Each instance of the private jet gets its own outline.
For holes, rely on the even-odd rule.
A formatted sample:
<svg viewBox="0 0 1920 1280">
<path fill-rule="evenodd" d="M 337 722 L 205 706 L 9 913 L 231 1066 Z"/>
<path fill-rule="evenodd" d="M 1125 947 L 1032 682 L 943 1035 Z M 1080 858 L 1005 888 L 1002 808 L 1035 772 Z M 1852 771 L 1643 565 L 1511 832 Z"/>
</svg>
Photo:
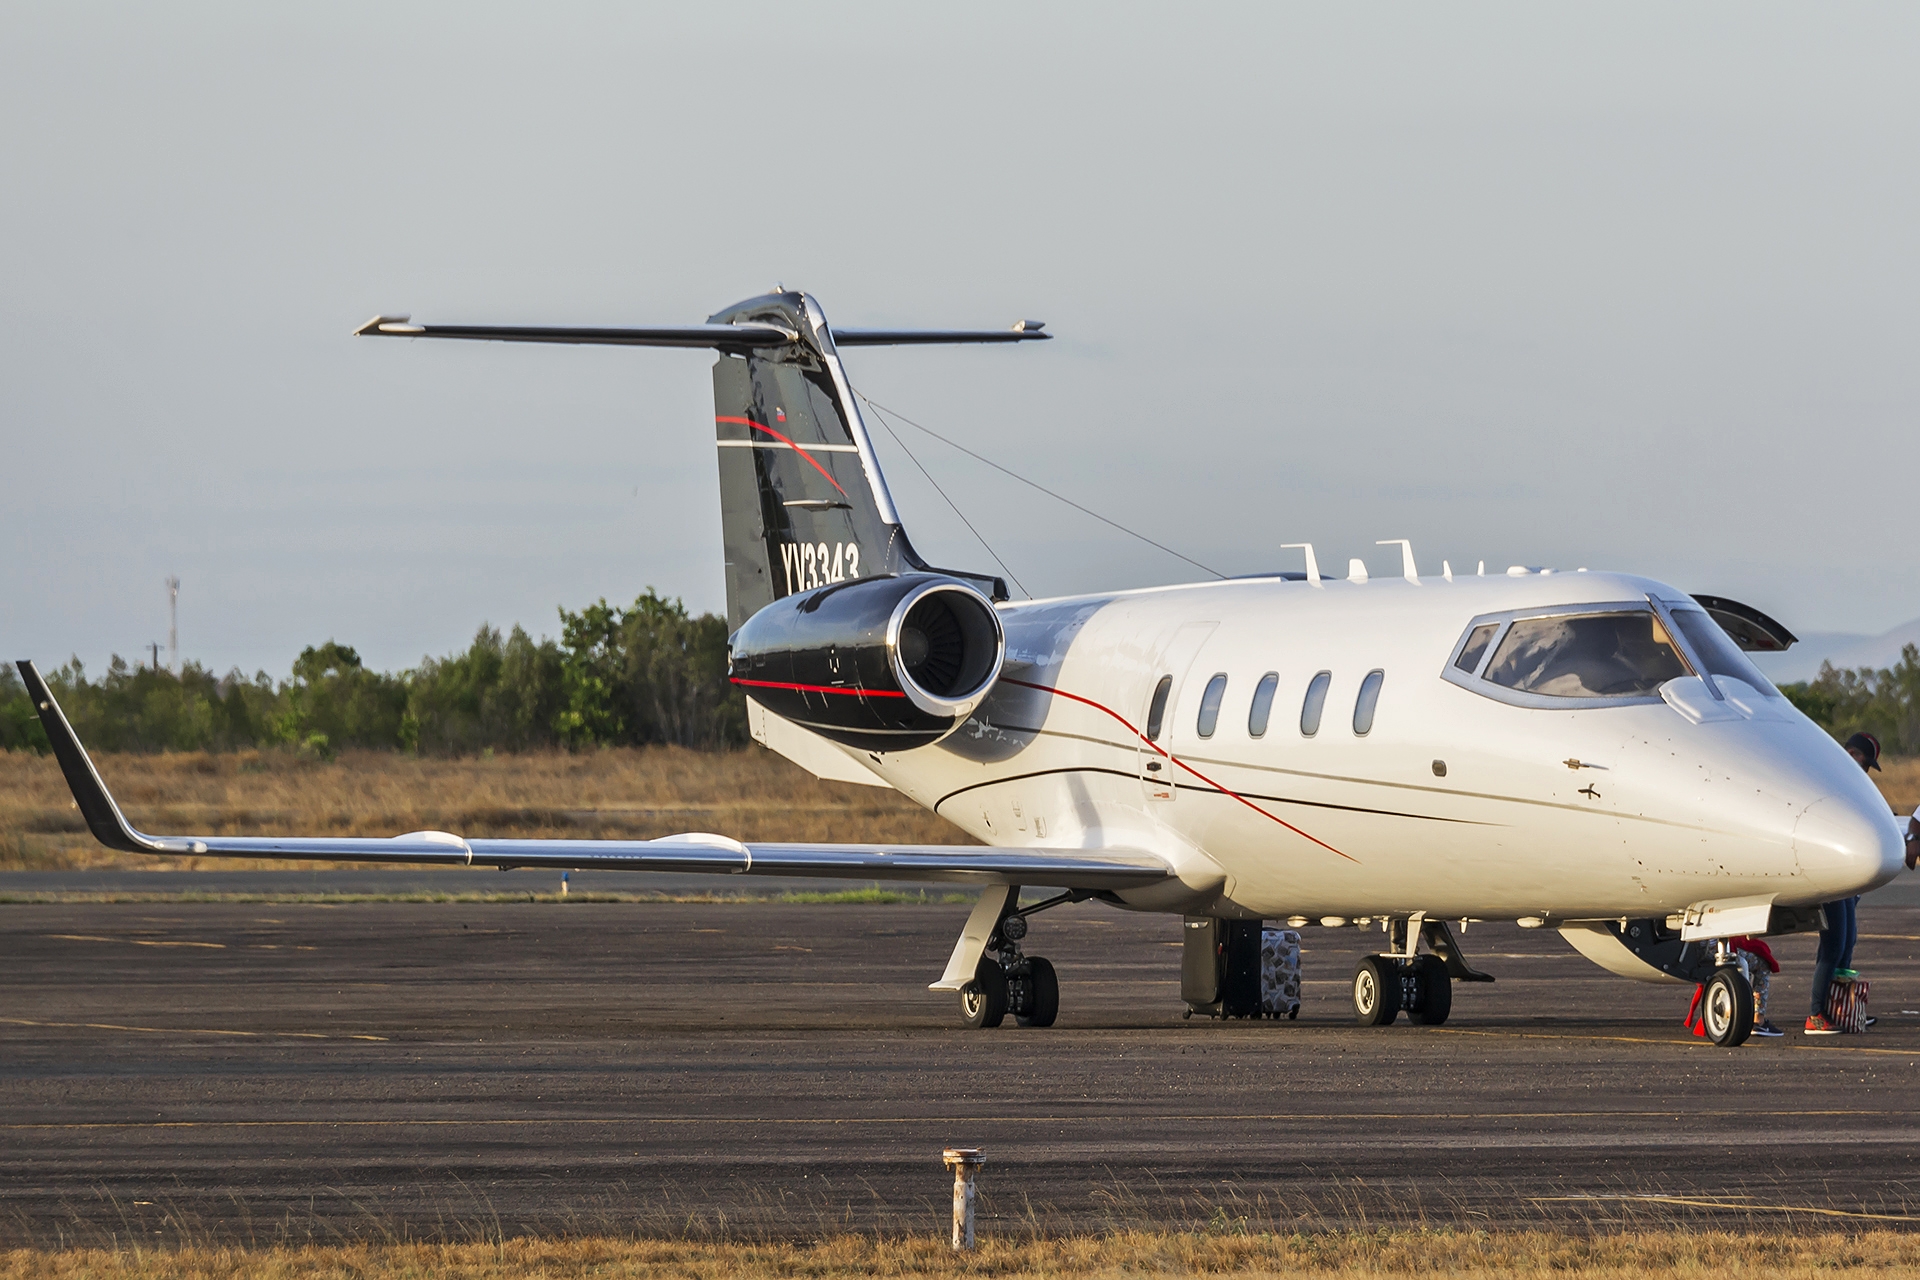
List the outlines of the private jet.
<svg viewBox="0 0 1920 1280">
<path fill-rule="evenodd" d="M 383 314 L 356 331 L 367 337 L 711 348 L 732 680 L 745 693 L 753 738 L 822 779 L 894 788 L 967 832 L 975 845 L 757 843 L 705 832 L 644 841 L 486 839 L 430 830 L 386 838 L 153 836 L 129 825 L 32 662 L 18 664 L 82 814 L 103 845 L 154 854 L 952 882 L 981 890 L 934 990 L 954 993 L 966 1027 L 1052 1025 L 1061 999 L 1054 966 L 1027 948 L 1036 915 L 1082 900 L 1183 918 L 1183 996 L 1190 1015 L 1261 1016 L 1261 941 L 1266 925 L 1375 930 L 1380 944 L 1353 973 L 1353 1015 L 1363 1025 L 1446 1022 L 1456 982 L 1483 982 L 1452 927 L 1490 920 L 1555 930 L 1589 959 L 1626 978 L 1702 984 L 1705 1028 L 1717 1044 L 1739 1045 L 1754 1026 L 1745 958 L 1728 940 L 1820 927 L 1820 904 L 1876 888 L 1901 870 L 1903 843 L 1889 807 L 1846 753 L 1779 693 L 1745 655 L 1793 644 L 1793 635 L 1758 609 L 1631 574 L 1527 568 L 1423 575 L 1403 540 L 1398 574 L 1323 576 L 1311 545 L 1298 544 L 1305 570 L 1016 602 L 998 577 L 931 566 L 908 539 L 841 358 L 851 346 L 1045 341 L 1045 325 L 1027 320 L 1001 331 L 836 329 L 810 295 L 781 288 L 683 328 L 603 329 L 425 325 Z"/>
</svg>

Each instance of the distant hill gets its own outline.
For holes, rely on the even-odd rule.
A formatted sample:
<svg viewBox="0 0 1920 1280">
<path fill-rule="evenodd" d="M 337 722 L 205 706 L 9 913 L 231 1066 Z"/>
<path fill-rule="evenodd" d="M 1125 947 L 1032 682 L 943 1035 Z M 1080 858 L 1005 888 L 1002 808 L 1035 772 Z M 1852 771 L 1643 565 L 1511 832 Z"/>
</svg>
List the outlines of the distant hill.
<svg viewBox="0 0 1920 1280">
<path fill-rule="evenodd" d="M 1897 664 L 1904 644 L 1920 644 L 1920 618 L 1915 618 L 1875 637 L 1848 633 L 1807 633 L 1785 654 L 1751 654 L 1762 671 L 1778 684 L 1813 679 L 1825 660 L 1838 668 L 1886 668 Z"/>
</svg>

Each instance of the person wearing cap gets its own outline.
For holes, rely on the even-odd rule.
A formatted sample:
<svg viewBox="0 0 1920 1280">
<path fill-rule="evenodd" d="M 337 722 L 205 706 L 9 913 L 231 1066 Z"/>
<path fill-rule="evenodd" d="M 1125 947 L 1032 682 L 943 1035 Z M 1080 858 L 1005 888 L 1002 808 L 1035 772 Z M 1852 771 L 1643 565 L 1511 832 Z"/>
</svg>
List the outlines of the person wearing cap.
<svg viewBox="0 0 1920 1280">
<path fill-rule="evenodd" d="M 1860 898 L 1856 896 L 1824 904 L 1822 908 L 1825 926 L 1820 932 L 1811 997 L 1812 1010 L 1803 1029 L 1806 1035 L 1832 1035 L 1840 1033 L 1825 1017 L 1829 990 L 1835 978 L 1851 978 L 1859 976 L 1852 966 L 1853 951 L 1857 937 L 1857 906 Z M 1864 731 L 1853 734 L 1844 745 L 1848 753 L 1863 770 L 1880 770 L 1880 743 L 1875 735 Z M 1908 859 L 1911 866 L 1915 844 L 1908 843 Z"/>
</svg>

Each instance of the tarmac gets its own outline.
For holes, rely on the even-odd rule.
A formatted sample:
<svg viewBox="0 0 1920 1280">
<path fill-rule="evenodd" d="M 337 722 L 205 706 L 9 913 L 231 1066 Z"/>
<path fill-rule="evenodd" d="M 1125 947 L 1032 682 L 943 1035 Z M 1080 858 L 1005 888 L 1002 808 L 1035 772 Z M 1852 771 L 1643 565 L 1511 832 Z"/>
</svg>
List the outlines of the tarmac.
<svg viewBox="0 0 1920 1280">
<path fill-rule="evenodd" d="M 0 1018 L 0 1243 L 473 1238 L 588 1231 L 783 1237 L 837 1230 L 944 1231 L 950 1186 L 939 1155 L 949 1144 L 984 1147 L 981 1231 L 1011 1233 L 1161 1226 L 1288 1231 L 1336 1228 L 1699 1225 L 1727 1228 L 1914 1228 L 1920 1219 L 1920 897 L 1904 886 L 1863 903 L 1859 955 L 1879 1024 L 1864 1036 L 1802 1037 L 1813 939 L 1781 938 L 1771 1014 L 1790 1035 L 1720 1050 L 1682 1029 L 1690 988 L 1629 983 L 1590 965 L 1552 932 L 1476 924 L 1461 941 L 1494 985 L 1459 985 L 1446 1027 L 1355 1027 L 1346 995 L 1354 964 L 1378 933 L 1304 930 L 1305 1005 L 1298 1022 L 1182 1020 L 1178 920 L 1083 903 L 1035 917 L 1026 948 L 1058 966 L 1063 1010 L 1053 1029 L 962 1030 L 952 995 L 930 992 L 968 909 L 957 903 L 17 903 L 0 907 L 5 976 Z M 24 896 L 9 874 L 0 898 Z"/>
</svg>

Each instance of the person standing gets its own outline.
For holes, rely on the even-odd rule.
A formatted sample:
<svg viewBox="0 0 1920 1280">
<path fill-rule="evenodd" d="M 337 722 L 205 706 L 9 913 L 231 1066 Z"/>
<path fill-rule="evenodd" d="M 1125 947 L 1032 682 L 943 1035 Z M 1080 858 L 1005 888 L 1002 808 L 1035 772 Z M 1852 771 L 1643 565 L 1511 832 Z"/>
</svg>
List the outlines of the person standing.
<svg viewBox="0 0 1920 1280">
<path fill-rule="evenodd" d="M 1840 1033 L 1825 1016 L 1829 992 L 1835 978 L 1851 978 L 1859 976 L 1852 966 L 1854 945 L 1857 940 L 1857 909 L 1859 895 L 1825 904 L 1822 908 L 1825 926 L 1820 932 L 1811 998 L 1812 1009 L 1803 1030 L 1806 1035 L 1832 1035 Z M 1857 732 L 1846 741 L 1845 748 L 1862 770 L 1880 770 L 1880 742 L 1871 732 Z M 1911 865 L 1915 845 L 1908 843 L 1908 858 Z"/>
</svg>

